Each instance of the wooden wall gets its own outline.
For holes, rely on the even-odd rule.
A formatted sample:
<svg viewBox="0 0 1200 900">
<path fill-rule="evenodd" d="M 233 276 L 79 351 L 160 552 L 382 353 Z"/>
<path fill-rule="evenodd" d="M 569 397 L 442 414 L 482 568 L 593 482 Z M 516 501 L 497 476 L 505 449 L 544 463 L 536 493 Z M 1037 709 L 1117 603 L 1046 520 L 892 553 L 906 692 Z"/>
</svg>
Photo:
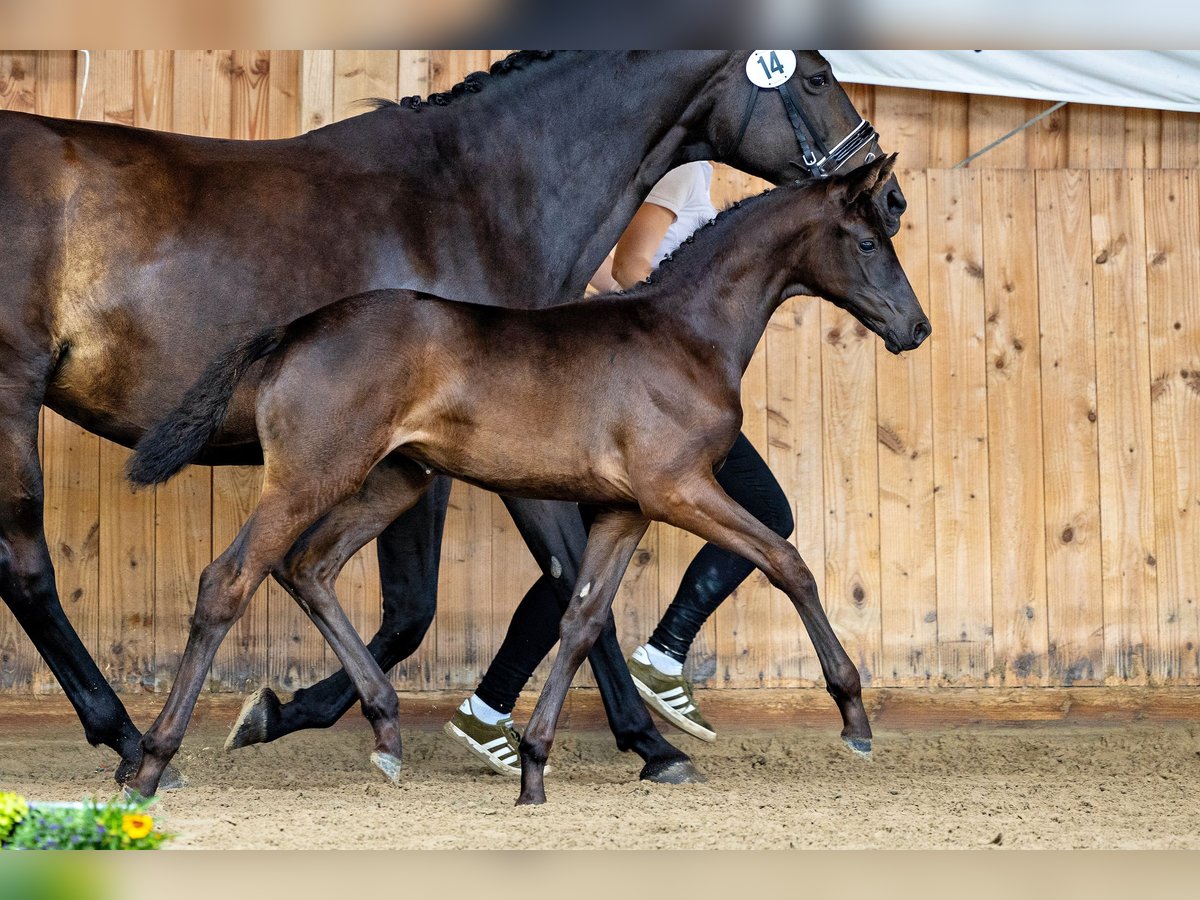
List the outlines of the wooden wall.
<svg viewBox="0 0 1200 900">
<path fill-rule="evenodd" d="M 854 100 L 901 156 L 910 210 L 898 245 L 907 270 L 934 323 L 934 339 L 918 351 L 896 359 L 847 315 L 811 299 L 792 300 L 777 313 L 746 377 L 746 430 L 795 502 L 797 544 L 819 578 L 831 620 L 870 685 L 979 685 L 1197 684 L 1200 674 L 1200 116 L 1071 105 L 963 170 L 948 167 L 1045 107 L 1046 103 L 853 86 Z M 232 538 L 254 500 L 259 476 L 255 469 L 194 469 L 155 493 L 131 494 L 119 478 L 127 453 L 46 412 L 42 434 L 49 539 L 67 612 L 113 682 L 127 692 L 167 688 L 180 655 L 199 571 Z M 284 137 L 358 112 L 357 99 L 442 90 L 495 58 L 501 51 L 95 52 L 82 117 L 223 137 Z M 421 650 L 393 674 L 400 689 L 469 689 L 486 667 L 535 568 L 498 499 L 456 484 L 446 530 L 438 617 Z M 817 661 L 789 604 L 756 575 L 707 624 L 692 652 L 693 673 L 709 687 L 800 686 L 819 682 Z M 289 691 L 324 675 L 332 660 L 314 629 L 273 584 L 232 632 L 212 671 L 212 689 L 246 691 L 267 682 Z M 648 533 L 622 588 L 615 612 L 626 648 L 648 635 L 699 543 L 675 529 L 655 527 Z M 0 53 L 0 107 L 74 116 L 81 68 L 70 53 Z M 45 692 L 57 686 L 7 611 L 0 609 L 0 691 Z M 368 635 L 378 622 L 378 570 L 370 547 L 349 566 L 338 587 L 353 621 Z M 721 168 L 713 189 L 719 204 L 762 188 L 755 180 Z"/>
</svg>

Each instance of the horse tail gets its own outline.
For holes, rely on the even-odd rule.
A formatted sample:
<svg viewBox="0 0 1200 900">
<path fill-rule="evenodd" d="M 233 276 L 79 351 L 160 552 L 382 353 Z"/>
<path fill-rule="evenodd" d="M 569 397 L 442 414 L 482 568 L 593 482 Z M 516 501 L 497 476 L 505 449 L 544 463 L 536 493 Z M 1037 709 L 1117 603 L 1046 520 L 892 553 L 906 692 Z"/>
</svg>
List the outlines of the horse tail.
<svg viewBox="0 0 1200 900">
<path fill-rule="evenodd" d="M 238 384 L 256 361 L 270 354 L 279 346 L 287 326 L 279 326 L 261 332 L 233 346 L 210 364 L 200 378 L 187 392 L 177 409 L 145 433 L 139 441 L 127 469 L 127 478 L 137 486 L 149 486 L 167 481 L 200 454 L 224 422 L 232 396 Z"/>
</svg>

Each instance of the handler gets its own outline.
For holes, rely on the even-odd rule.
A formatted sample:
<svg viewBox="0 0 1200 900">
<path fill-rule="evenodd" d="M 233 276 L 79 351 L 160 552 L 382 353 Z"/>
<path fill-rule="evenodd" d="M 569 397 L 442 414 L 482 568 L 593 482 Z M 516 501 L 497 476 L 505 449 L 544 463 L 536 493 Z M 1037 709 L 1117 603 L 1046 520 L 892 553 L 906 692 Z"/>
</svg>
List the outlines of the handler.
<svg viewBox="0 0 1200 900">
<path fill-rule="evenodd" d="M 647 642 L 637 647 L 627 662 L 636 687 L 649 707 L 678 728 L 705 741 L 715 741 L 715 732 L 699 710 L 692 685 L 682 670 L 691 644 L 706 620 L 752 572 L 753 564 L 711 544 L 705 545 L 686 569 L 676 595 Z M 443 730 L 498 773 L 520 775 L 518 736 L 510 712 L 534 670 L 558 640 L 561 614 L 550 592 L 530 593 L 516 611 L 500 648 L 472 697 L 465 699 Z M 710 198 L 712 165 L 704 161 L 685 164 L 668 172 L 654 187 L 591 282 L 601 293 L 626 289 L 642 281 L 694 231 L 717 215 Z M 723 489 L 756 518 L 786 539 L 795 528 L 790 503 L 760 455 L 742 433 L 733 446 L 716 479 Z"/>
</svg>

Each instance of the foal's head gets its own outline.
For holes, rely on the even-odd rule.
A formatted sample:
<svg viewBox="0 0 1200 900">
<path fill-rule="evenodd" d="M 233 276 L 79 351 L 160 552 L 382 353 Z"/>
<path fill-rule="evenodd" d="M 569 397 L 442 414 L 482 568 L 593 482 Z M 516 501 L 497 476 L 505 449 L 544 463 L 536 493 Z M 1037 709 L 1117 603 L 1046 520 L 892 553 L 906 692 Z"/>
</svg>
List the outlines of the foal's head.
<svg viewBox="0 0 1200 900">
<path fill-rule="evenodd" d="M 880 191 L 888 189 L 897 155 L 893 154 L 831 179 L 813 190 L 824 191 L 823 208 L 816 223 L 804 229 L 805 239 L 797 243 L 799 270 L 803 272 L 804 284 L 793 285 L 788 292 L 821 296 L 854 315 L 865 326 L 882 338 L 890 353 L 914 349 L 931 334 L 931 326 L 898 259 L 876 201 Z M 809 207 L 806 216 L 814 215 Z"/>
</svg>

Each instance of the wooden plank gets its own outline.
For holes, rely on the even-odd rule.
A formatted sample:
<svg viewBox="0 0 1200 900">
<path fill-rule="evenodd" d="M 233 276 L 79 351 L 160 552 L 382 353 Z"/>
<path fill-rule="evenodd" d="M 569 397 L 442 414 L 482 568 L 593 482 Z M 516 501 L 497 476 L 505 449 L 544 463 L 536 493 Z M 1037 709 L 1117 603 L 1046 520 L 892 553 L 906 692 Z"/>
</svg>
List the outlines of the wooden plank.
<svg viewBox="0 0 1200 900">
<path fill-rule="evenodd" d="M 1193 171 L 1146 172 L 1145 181 L 1151 382 L 1160 649 L 1159 676 L 1172 684 L 1195 684 L 1200 676 L 1200 452 L 1200 297 L 1200 259 L 1195 252 L 1200 243 L 1200 178 Z"/>
<path fill-rule="evenodd" d="M 1160 168 L 1162 158 L 1162 111 L 1151 109 L 1127 108 L 1124 111 L 1124 157 L 1120 165 L 1128 169 L 1153 168 Z"/>
<path fill-rule="evenodd" d="M 949 168 L 956 165 L 968 156 L 972 150 L 968 141 L 968 106 L 965 95 L 936 91 L 932 93 L 930 128 L 930 140 L 929 163 L 930 167 Z"/>
<path fill-rule="evenodd" d="M 1125 133 L 1124 110 L 1120 108 L 1073 103 L 1067 107 L 1069 124 L 1068 153 L 1068 165 L 1073 169 L 1104 168 L 1118 168 L 1125 164 Z"/>
<path fill-rule="evenodd" d="M 877 400 L 877 449 L 879 480 L 882 669 L 877 684 L 929 684 L 937 675 L 937 579 L 933 549 L 935 532 L 933 478 L 931 354 L 929 346 L 896 357 L 876 340 Z M 905 171 L 899 177 L 909 205 L 894 243 L 914 291 L 928 311 L 929 286 L 927 189 L 924 174 Z"/>
<path fill-rule="evenodd" d="M 875 107 L 872 122 L 880 136 L 881 147 L 887 152 L 899 152 L 899 165 L 911 169 L 923 169 L 930 165 L 930 137 L 932 106 L 932 92 L 880 86 L 875 86 L 874 93 Z"/>
<path fill-rule="evenodd" d="M 939 660 L 940 680 L 962 684 L 987 683 L 992 669 L 992 636 L 987 421 L 985 304 L 982 235 L 978 226 L 983 214 L 978 176 L 964 169 L 950 172 L 928 172 L 930 289 L 929 310 L 933 328 L 931 353 L 933 414 Z"/>
<path fill-rule="evenodd" d="M 1067 166 L 1069 157 L 1068 138 L 1068 106 L 1055 111 L 1027 129 L 1025 142 L 1026 148 L 1025 166 L 1033 169 L 1062 168 Z M 1027 100 L 1025 110 L 1026 120 L 1031 119 L 1043 112 L 1053 104 L 1043 100 Z"/>
<path fill-rule="evenodd" d="M 1157 649 L 1158 633 L 1157 575 L 1153 472 L 1153 438 L 1150 387 L 1149 329 L 1146 284 L 1143 178 L 1139 172 L 1093 171 L 1090 176 L 1094 303 L 1097 365 L 1097 397 L 1104 638 L 1104 678 L 1107 683 L 1146 683 L 1155 667 L 1151 655 Z"/>
<path fill-rule="evenodd" d="M 1048 644 L 1051 682 L 1065 685 L 1097 683 L 1103 678 L 1103 612 L 1099 502 L 1094 318 L 1091 283 L 1092 265 L 1089 213 L 1089 187 L 1086 175 L 1068 170 L 1037 172 L 1039 311 L 1042 335 L 1041 358 L 1047 566 Z"/>
<path fill-rule="evenodd" d="M 243 615 L 232 627 L 214 661 L 211 674 L 211 689 L 250 692 L 268 683 L 269 675 L 269 595 L 280 588 L 269 579 L 260 586 Z M 228 76 L 230 136 L 237 139 L 261 139 L 267 137 L 269 56 L 266 51 L 233 51 L 227 67 L 222 67 Z M 213 471 L 212 518 L 212 550 L 215 557 L 223 553 L 234 539 L 255 507 L 261 491 L 262 467 L 217 467 Z"/>
<path fill-rule="evenodd" d="M 271 685 L 278 690 L 289 692 L 311 685 L 326 675 L 332 658 L 321 635 L 290 596 L 276 584 L 271 584 L 267 590 L 268 640 L 268 678 Z M 267 80 L 266 137 L 273 139 L 290 137 L 300 132 L 302 116 L 301 81 L 301 51 L 270 51 Z M 332 91 L 332 73 L 328 85 Z"/>
<path fill-rule="evenodd" d="M 45 498 L 44 527 L 54 567 L 61 604 L 80 637 L 90 648 L 95 644 L 98 611 L 97 582 L 98 488 L 96 482 L 99 456 L 97 439 L 48 410 L 43 410 L 39 436 Z M 28 58 L 23 60 L 24 81 L 32 83 L 33 110 L 40 114 L 73 118 L 76 112 L 74 53 L 67 51 L 40 51 L 32 56 L 32 68 L 27 68 Z M 49 669 L 4 607 L 1 615 L 11 623 L 10 641 L 24 644 L 18 658 L 29 661 L 28 686 L 37 695 L 61 690 Z M 0 59 L 0 81 L 13 65 Z M 7 684 L 4 661 L 0 661 L 0 685 Z M 0 648 L 6 645 L 4 624 L 0 624 Z M 15 91 L 24 99 L 31 95 L 23 85 Z"/>
<path fill-rule="evenodd" d="M 29 639 L 14 618 L 6 605 L 0 605 L 0 691 L 30 692 L 35 679 L 40 682 L 45 679 L 41 671 L 44 665 Z M 36 53 L 30 52 L 0 51 L 0 109 L 30 112 L 37 111 Z M 49 472 L 47 472 L 47 504 L 49 500 Z M 44 430 L 39 428 L 39 441 Z M 41 459 L 45 460 L 45 454 L 41 452 Z"/>
<path fill-rule="evenodd" d="M 718 687 L 761 685 L 769 666 L 771 649 L 765 639 L 769 631 L 773 604 L 780 600 L 761 572 L 753 571 L 707 621 L 690 648 L 686 671 L 696 684 Z M 765 347 L 760 344 L 749 365 L 742 384 L 743 432 L 765 459 L 767 452 L 766 367 Z M 660 531 L 666 535 L 663 557 L 669 568 L 659 579 L 663 611 L 677 595 L 684 572 L 704 544 L 691 535 L 665 526 Z M 728 167 L 721 167 L 714 175 L 710 193 L 714 205 L 719 209 L 737 200 L 760 192 L 766 183 Z"/>
<path fill-rule="evenodd" d="M 301 132 L 329 125 L 334 121 L 334 103 L 333 96 L 335 76 L 335 52 L 331 50 L 304 50 L 302 54 L 301 93 L 300 97 L 301 119 Z"/>
<path fill-rule="evenodd" d="M 820 446 L 819 322 L 817 313 L 808 317 L 808 330 L 801 330 L 805 321 L 803 311 L 816 304 L 804 298 L 792 298 L 779 308 L 768 325 L 764 341 L 766 353 L 766 447 L 759 448 L 787 498 L 795 516 L 797 505 L 803 505 L 806 518 L 803 534 L 799 528 L 791 540 L 796 543 L 810 568 L 816 564 L 809 544 L 814 527 L 809 520 L 816 519 L 815 529 L 823 535 L 820 505 L 822 498 L 821 469 L 801 466 L 801 456 L 807 464 L 812 445 Z M 779 687 L 800 685 L 806 656 L 814 656 L 794 607 L 781 592 L 772 591 L 767 599 L 768 619 L 765 632 L 754 636 L 755 642 L 763 645 L 767 663 L 762 684 Z M 815 353 L 816 389 L 802 394 L 798 356 Z"/>
<path fill-rule="evenodd" d="M 1160 118 L 1160 165 L 1164 168 L 1200 168 L 1200 114 L 1183 112 L 1162 111 Z"/>
<path fill-rule="evenodd" d="M 174 53 L 173 117 L 172 130 L 203 136 L 228 138 L 230 134 L 230 98 L 231 82 L 228 73 L 231 63 L 229 51 L 201 50 L 179 50 Z"/>
<path fill-rule="evenodd" d="M 778 618 L 772 607 L 777 603 L 791 605 L 766 579 L 760 571 L 754 569 L 710 619 L 701 633 L 701 638 L 711 640 L 710 627 L 715 627 L 715 641 L 707 647 L 698 639 L 689 659 L 692 671 L 700 681 L 707 672 L 707 649 L 714 646 L 717 651 L 717 672 L 722 686 L 762 686 L 773 663 L 773 643 L 769 640 L 772 618 Z M 742 380 L 742 403 L 744 411 L 742 431 L 764 459 L 768 456 L 767 373 L 766 345 L 761 341 Z M 784 651 L 785 656 L 793 655 L 798 643 Z"/>
<path fill-rule="evenodd" d="M 364 102 L 373 98 L 396 99 L 397 95 L 399 68 L 399 56 L 397 51 L 369 51 L 337 50 L 334 56 L 335 73 L 333 95 L 335 120 L 340 120 L 368 111 L 370 107 Z"/>
<path fill-rule="evenodd" d="M 1042 404 L 1038 298 L 1035 179 L 1032 172 L 992 171 L 982 174 L 983 235 L 987 341 L 987 395 L 994 670 L 1000 684 L 1039 685 L 1048 679 L 1048 643 L 1041 417 Z"/>
<path fill-rule="evenodd" d="M 153 686 L 154 668 L 154 493 L 149 491 L 134 493 L 122 477 L 130 452 L 109 442 L 100 442 L 99 616 L 97 662 L 117 691 L 140 689 Z M 136 55 L 129 51 L 103 51 L 92 54 L 94 90 L 104 121 L 135 124 Z"/>
<path fill-rule="evenodd" d="M 974 94 L 969 96 L 967 120 L 970 152 L 976 152 L 1026 122 L 1026 101 L 1016 98 Z M 1026 164 L 1026 134 L 1017 134 L 990 150 L 969 165 L 973 168 L 1020 168 Z"/>
<path fill-rule="evenodd" d="M 823 447 L 826 552 L 824 605 L 837 636 L 857 666 L 864 686 L 872 685 L 881 672 L 881 618 L 878 502 L 878 476 L 875 348 L 876 337 L 850 315 L 828 303 L 821 304 L 822 333 L 822 387 L 824 400 Z"/>
<path fill-rule="evenodd" d="M 190 625 L 200 574 L 211 557 L 211 527 L 196 527 L 211 520 L 211 477 L 207 469 L 190 468 L 170 483 L 155 489 L 154 526 L 154 690 L 169 690 L 179 663 Z M 135 121 L 139 126 L 174 131 L 176 120 L 174 54 L 168 51 L 138 51 L 136 55 L 134 110 Z M 187 123 L 194 128 L 198 123 L 194 119 Z"/>
</svg>

